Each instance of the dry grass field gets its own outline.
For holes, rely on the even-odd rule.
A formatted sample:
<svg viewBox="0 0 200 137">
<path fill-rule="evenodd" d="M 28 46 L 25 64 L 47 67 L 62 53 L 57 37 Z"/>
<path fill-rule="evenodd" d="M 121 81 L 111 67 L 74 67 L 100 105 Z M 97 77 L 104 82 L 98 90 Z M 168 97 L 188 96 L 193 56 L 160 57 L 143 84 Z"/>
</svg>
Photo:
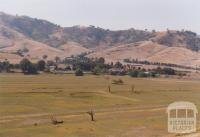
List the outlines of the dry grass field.
<svg viewBox="0 0 200 137">
<path fill-rule="evenodd" d="M 200 111 L 200 82 L 195 80 L 167 79 L 147 79 L 134 79 L 127 76 L 101 76 L 86 75 L 82 77 L 77 77 L 68 74 L 64 75 L 43 74 L 34 76 L 27 76 L 20 74 L 0 74 L 0 137 L 172 137 L 167 132 L 167 118 L 166 109 L 167 105 L 175 101 L 191 101 L 195 103 Z M 54 125 L 50 122 L 52 116 L 58 120 L 64 121 L 63 124 Z M 87 112 L 93 110 L 95 113 L 95 122 L 90 121 L 90 116 Z M 112 84 L 112 80 L 122 79 L 125 84 L 118 85 Z M 109 84 L 111 88 L 111 92 L 109 92 L 108 88 Z M 131 88 L 134 84 L 134 92 L 132 92 Z M 200 123 L 198 121 L 198 127 L 200 127 Z"/>
</svg>

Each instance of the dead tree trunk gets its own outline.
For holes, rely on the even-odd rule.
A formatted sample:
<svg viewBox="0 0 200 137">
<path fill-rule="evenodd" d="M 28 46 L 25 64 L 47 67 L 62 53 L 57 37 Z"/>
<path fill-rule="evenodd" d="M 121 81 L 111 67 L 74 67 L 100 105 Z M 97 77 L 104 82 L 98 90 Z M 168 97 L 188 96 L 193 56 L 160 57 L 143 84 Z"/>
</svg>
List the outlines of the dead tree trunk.
<svg viewBox="0 0 200 137">
<path fill-rule="evenodd" d="M 135 93 L 135 86 L 133 84 L 131 88 L 132 93 Z"/>
<path fill-rule="evenodd" d="M 95 121 L 94 116 L 95 114 L 93 110 L 91 110 L 91 111 L 87 113 L 90 115 L 91 119 L 91 121 Z"/>
<path fill-rule="evenodd" d="M 55 125 L 64 123 L 64 121 L 59 121 L 53 116 L 51 116 L 52 125 L 53 123 Z"/>
<path fill-rule="evenodd" d="M 109 84 L 108 89 L 109 93 L 111 93 L 111 88 Z"/>
</svg>

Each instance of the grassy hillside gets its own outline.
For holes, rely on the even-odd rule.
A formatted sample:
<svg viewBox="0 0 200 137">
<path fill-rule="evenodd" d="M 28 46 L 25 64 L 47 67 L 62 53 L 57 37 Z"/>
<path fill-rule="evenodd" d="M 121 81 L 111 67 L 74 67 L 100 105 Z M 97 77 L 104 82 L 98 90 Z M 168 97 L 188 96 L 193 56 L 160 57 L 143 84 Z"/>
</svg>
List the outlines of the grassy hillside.
<svg viewBox="0 0 200 137">
<path fill-rule="evenodd" d="M 189 31 L 168 30 L 166 31 L 160 32 L 144 30 L 138 30 L 133 28 L 125 30 L 118 30 L 114 31 L 93 26 L 84 27 L 86 26 L 61 27 L 60 26 L 45 20 L 33 18 L 25 16 L 15 16 L 0 12 L 0 50 L 1 56 L 0 61 L 7 59 L 11 62 L 19 61 L 11 57 L 5 55 L 14 54 L 18 56 L 17 58 L 25 57 L 35 61 L 36 60 L 41 60 L 43 55 L 47 55 L 49 60 L 53 60 L 57 56 L 63 59 L 72 55 L 78 55 L 82 53 L 93 53 L 88 57 L 105 57 L 106 61 L 122 61 L 127 58 L 132 59 L 146 60 L 153 62 L 169 63 L 174 64 L 188 66 L 193 66 L 200 65 L 200 59 L 199 61 L 200 53 L 199 51 L 200 47 L 200 38 L 196 33 Z M 26 52 L 15 54 L 25 50 L 26 48 Z"/>
</svg>

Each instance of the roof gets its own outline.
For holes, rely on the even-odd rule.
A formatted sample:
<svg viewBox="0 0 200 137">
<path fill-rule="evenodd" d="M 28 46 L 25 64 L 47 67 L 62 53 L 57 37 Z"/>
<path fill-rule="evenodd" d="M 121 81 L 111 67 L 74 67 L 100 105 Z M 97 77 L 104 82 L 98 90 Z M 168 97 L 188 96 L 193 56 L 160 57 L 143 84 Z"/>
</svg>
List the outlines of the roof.
<svg viewBox="0 0 200 137">
<path fill-rule="evenodd" d="M 58 68 L 65 69 L 66 67 L 66 65 L 64 64 L 58 64 L 57 66 Z"/>
<path fill-rule="evenodd" d="M 182 101 L 178 102 L 175 102 L 169 105 L 167 109 L 167 112 L 171 111 L 169 110 L 178 109 L 191 109 L 195 111 L 195 113 L 198 113 L 198 111 L 194 103 Z"/>
<path fill-rule="evenodd" d="M 109 69 L 109 71 L 123 71 L 123 69 L 117 68 L 113 68 Z"/>
<path fill-rule="evenodd" d="M 49 66 L 49 68 L 55 68 L 57 66 Z"/>
</svg>

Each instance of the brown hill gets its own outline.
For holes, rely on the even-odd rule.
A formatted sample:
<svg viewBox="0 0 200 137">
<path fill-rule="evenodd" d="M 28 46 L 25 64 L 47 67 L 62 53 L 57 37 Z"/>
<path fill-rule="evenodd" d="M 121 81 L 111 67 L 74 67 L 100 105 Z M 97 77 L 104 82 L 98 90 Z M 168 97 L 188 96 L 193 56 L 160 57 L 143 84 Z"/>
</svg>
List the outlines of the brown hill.
<svg viewBox="0 0 200 137">
<path fill-rule="evenodd" d="M 200 39 L 197 35 L 196 33 L 189 31 L 173 31 L 169 30 L 165 32 L 159 32 L 154 36 L 156 37 L 149 39 L 152 40 L 154 42 L 159 43 L 159 44 L 171 47 L 184 47 L 190 49 L 194 51 L 198 51 L 200 48 Z"/>
<path fill-rule="evenodd" d="M 0 50 L 1 56 L 0 60 L 4 60 L 6 59 L 12 62 L 16 62 L 20 60 L 22 57 L 26 57 L 32 60 L 37 60 L 42 59 L 43 55 L 47 55 L 50 60 L 54 59 L 57 56 L 61 58 L 69 57 L 70 56 L 79 54 L 83 52 L 86 52 L 91 51 L 79 45 L 70 43 L 63 43 L 63 45 L 59 48 L 55 48 L 48 45 L 40 41 L 44 40 L 46 34 L 44 34 L 44 30 L 47 30 L 47 34 L 54 31 L 51 29 L 52 25 L 47 22 L 43 21 L 44 22 L 40 21 L 40 22 L 44 23 L 43 25 L 38 27 L 39 28 L 33 26 L 38 26 L 37 22 L 36 24 L 32 26 L 30 25 L 35 23 L 31 23 L 33 19 L 26 17 L 21 17 L 13 16 L 2 13 L 0 15 Z M 26 33 L 28 28 L 32 28 L 33 34 L 32 32 L 31 37 Z M 48 27 L 41 29 L 39 29 L 45 26 L 46 23 Z M 37 41 L 33 39 L 38 39 L 36 38 L 41 38 Z M 15 21 L 15 24 L 17 21 L 17 25 L 13 25 Z M 22 22 L 22 26 L 18 25 Z M 64 46 L 64 49 L 60 48 Z M 49 28 L 52 30 L 48 30 Z M 37 19 L 36 22 L 38 21 Z M 24 28 L 21 27 L 23 26 Z"/>
<path fill-rule="evenodd" d="M 93 26 L 85 27 L 76 26 L 63 28 L 59 26 L 44 20 L 33 18 L 32 18 L 25 16 L 14 16 L 3 13 L 0 13 L 0 24 L 2 24 L 8 27 L 13 29 L 18 32 L 23 34 L 25 36 L 37 41 L 44 43 L 53 47 L 58 47 L 68 42 L 75 42 L 85 47 L 90 48 L 94 48 L 100 46 L 106 47 L 113 46 L 121 44 L 137 42 L 139 41 L 148 39 L 152 37 L 152 33 L 146 31 L 131 29 L 127 30 L 115 31 L 106 30 L 98 27 L 97 28 Z"/>
<path fill-rule="evenodd" d="M 77 26 L 65 28 L 47 21 L 39 19 L 27 17 L 28 16 L 15 16 L 6 14 L 1 12 L 0 15 L 0 50 L 1 56 L 0 60 L 7 59 L 12 61 L 15 58 L 20 59 L 25 56 L 33 60 L 41 59 L 43 55 L 47 55 L 49 59 L 53 59 L 57 56 L 63 58 L 87 52 L 93 51 L 93 53 L 87 56 L 92 57 L 105 57 L 107 61 L 123 61 L 123 59 L 129 58 L 159 62 L 193 66 L 199 63 L 200 38 L 197 34 L 190 31 L 174 31 L 168 30 L 165 32 L 146 31 L 133 29 L 116 31 L 108 30 L 93 26 L 85 27 Z"/>
<path fill-rule="evenodd" d="M 190 49 L 186 48 L 186 44 L 174 43 L 172 44 L 179 44 L 177 45 L 169 46 L 160 44 L 159 41 L 155 41 L 155 38 L 154 41 L 144 41 L 136 43 L 122 45 L 105 50 L 103 50 L 90 54 L 89 57 L 103 57 L 109 62 L 114 62 L 118 61 L 123 62 L 124 59 L 137 59 L 141 61 L 157 62 L 164 63 L 168 63 L 180 65 L 189 66 L 193 66 L 200 65 L 200 52 L 198 51 L 194 51 Z"/>
</svg>

